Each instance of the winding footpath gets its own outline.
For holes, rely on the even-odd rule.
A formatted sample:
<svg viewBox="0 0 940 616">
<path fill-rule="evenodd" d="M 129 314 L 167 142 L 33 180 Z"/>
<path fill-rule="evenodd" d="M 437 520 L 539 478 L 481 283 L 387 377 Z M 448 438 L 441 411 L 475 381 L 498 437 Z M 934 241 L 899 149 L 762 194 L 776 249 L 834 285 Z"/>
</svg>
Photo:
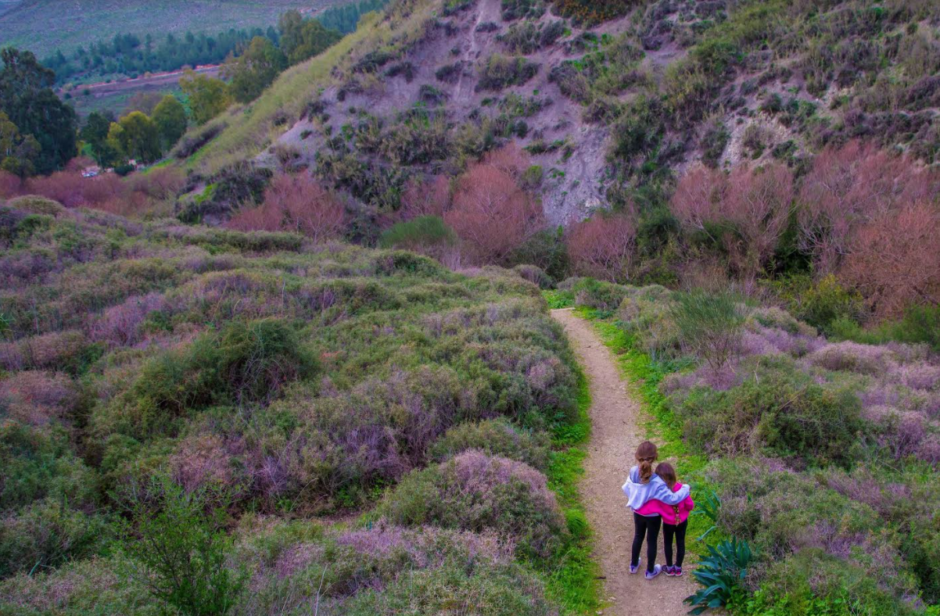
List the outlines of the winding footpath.
<svg viewBox="0 0 940 616">
<path fill-rule="evenodd" d="M 632 515 L 625 506 L 626 500 L 620 488 L 631 466 L 636 448 L 642 440 L 638 419 L 641 412 L 639 404 L 628 391 L 628 383 L 622 380 L 615 359 L 587 321 L 575 316 L 571 309 L 552 310 L 552 317 L 562 325 L 585 373 L 590 381 L 592 434 L 584 466 L 585 472 L 580 488 L 587 515 L 595 534 L 594 554 L 604 577 L 604 607 L 601 614 L 623 616 L 678 616 L 687 614 L 690 608 L 682 600 L 695 592 L 696 586 L 690 575 L 690 562 L 685 562 L 685 574 L 679 578 L 670 578 L 663 574 L 649 582 L 642 574 L 646 562 L 637 575 L 629 575 L 630 548 L 633 535 Z M 660 533 L 658 564 L 665 564 Z"/>
</svg>

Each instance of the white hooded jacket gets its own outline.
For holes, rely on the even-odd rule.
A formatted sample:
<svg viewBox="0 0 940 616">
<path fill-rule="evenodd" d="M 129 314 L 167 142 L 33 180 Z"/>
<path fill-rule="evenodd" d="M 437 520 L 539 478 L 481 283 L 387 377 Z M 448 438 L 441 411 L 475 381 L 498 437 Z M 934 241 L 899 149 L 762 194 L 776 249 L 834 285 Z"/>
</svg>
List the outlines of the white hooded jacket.
<svg viewBox="0 0 940 616">
<path fill-rule="evenodd" d="M 657 499 L 668 505 L 677 505 L 690 495 L 690 489 L 687 484 L 682 486 L 679 490 L 674 492 L 659 476 L 654 473 L 646 484 L 640 482 L 638 467 L 634 466 L 631 470 L 627 479 L 622 488 L 628 499 L 627 506 L 635 511 L 641 508 L 650 500 Z"/>
</svg>

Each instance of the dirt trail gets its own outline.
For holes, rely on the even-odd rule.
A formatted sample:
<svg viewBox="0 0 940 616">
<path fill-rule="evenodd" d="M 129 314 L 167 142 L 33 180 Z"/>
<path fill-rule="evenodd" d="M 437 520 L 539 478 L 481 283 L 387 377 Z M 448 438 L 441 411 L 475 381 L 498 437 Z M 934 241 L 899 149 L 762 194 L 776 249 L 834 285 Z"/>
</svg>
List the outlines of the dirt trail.
<svg viewBox="0 0 940 616">
<path fill-rule="evenodd" d="M 564 328 L 583 369 L 590 380 L 592 435 L 585 464 L 585 474 L 580 487 L 588 518 L 595 532 L 595 556 L 605 577 L 603 614 L 623 616 L 677 616 L 686 614 L 690 608 L 683 604 L 683 599 L 696 591 L 696 586 L 690 575 L 690 563 L 685 562 L 685 574 L 681 578 L 668 577 L 663 574 L 651 581 L 645 580 L 645 544 L 641 572 L 635 575 L 629 575 L 630 548 L 633 535 L 632 515 L 625 505 L 626 499 L 620 488 L 632 464 L 635 450 L 641 439 L 638 423 L 639 405 L 627 392 L 627 383 L 622 380 L 613 356 L 587 322 L 575 316 L 570 309 L 552 310 L 552 315 Z M 665 564 L 660 533 L 658 564 Z"/>
</svg>

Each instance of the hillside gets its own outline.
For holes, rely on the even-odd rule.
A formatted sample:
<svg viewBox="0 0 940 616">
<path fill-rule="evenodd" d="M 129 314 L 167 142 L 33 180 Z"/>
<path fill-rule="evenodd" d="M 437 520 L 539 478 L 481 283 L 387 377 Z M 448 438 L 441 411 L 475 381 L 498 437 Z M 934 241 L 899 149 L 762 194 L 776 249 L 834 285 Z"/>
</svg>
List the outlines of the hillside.
<svg viewBox="0 0 940 616">
<path fill-rule="evenodd" d="M 440 2 L 413 0 L 397 3 L 380 22 L 367 24 L 340 48 L 287 73 L 254 104 L 218 120 L 228 128 L 189 164 L 209 175 L 239 159 L 256 159 L 264 166 L 310 167 L 325 180 L 382 209 L 374 194 L 402 189 L 410 177 L 451 176 L 469 160 L 502 143 L 513 142 L 530 152 L 532 164 L 540 168 L 538 191 L 549 224 L 577 222 L 597 207 L 621 207 L 645 187 L 660 189 L 696 160 L 717 167 L 780 161 L 796 169 L 824 147 L 860 137 L 903 150 L 929 164 L 940 146 L 936 84 L 940 72 L 939 11 L 933 3 L 888 2 L 875 8 L 856 0 L 819 3 L 654 1 L 632 4 L 613 3 L 607 14 L 580 8 L 578 2 L 553 3 L 491 0 Z M 363 170 L 351 176 L 350 164 Z"/>
<path fill-rule="evenodd" d="M 0 10 L 0 47 L 11 46 L 32 51 L 39 57 L 45 57 L 58 49 L 67 53 L 80 46 L 87 46 L 91 43 L 109 40 L 116 34 L 133 34 L 143 37 L 148 34 L 161 38 L 168 33 L 181 34 L 207 31 L 212 35 L 233 28 L 238 29 L 264 27 L 275 24 L 280 14 L 292 8 L 315 12 L 337 3 L 329 0 L 300 1 L 296 0 L 159 0 L 155 2 L 108 0 L 75 0 L 66 4 L 57 0 L 23 0 L 8 10 Z"/>
<path fill-rule="evenodd" d="M 68 210 L 48 200 L 27 196 L 0 207 L 3 285 L 0 294 L 0 457 L 4 471 L 0 489 L 0 612 L 23 614 L 152 614 L 169 604 L 172 613 L 223 613 L 185 609 L 186 587 L 173 598 L 150 594 L 150 576 L 125 576 L 128 554 L 169 577 L 181 562 L 155 563 L 147 556 L 207 538 L 220 561 L 192 578 L 212 586 L 197 597 L 202 610 L 218 599 L 238 614 L 282 613 L 321 601 L 320 614 L 393 614 L 404 600 L 424 614 L 488 604 L 482 615 L 556 614 L 560 600 L 591 606 L 591 580 L 579 571 L 583 525 L 570 533 L 565 515 L 578 516 L 571 463 L 550 464 L 585 432 L 578 406 L 579 382 L 564 335 L 551 320 L 537 287 L 514 272 L 492 268 L 453 273 L 430 259 L 401 251 L 372 251 L 338 243 L 314 244 L 297 235 L 231 232 L 179 225 L 171 220 L 142 224 L 91 210 Z"/>
</svg>

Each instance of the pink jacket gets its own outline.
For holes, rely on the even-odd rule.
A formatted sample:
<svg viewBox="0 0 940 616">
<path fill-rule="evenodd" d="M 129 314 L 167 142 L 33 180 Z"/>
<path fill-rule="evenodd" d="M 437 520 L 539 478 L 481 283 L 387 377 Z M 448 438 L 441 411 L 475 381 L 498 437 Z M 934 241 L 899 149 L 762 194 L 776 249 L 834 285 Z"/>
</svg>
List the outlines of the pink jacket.
<svg viewBox="0 0 940 616">
<path fill-rule="evenodd" d="M 660 500 L 652 499 L 635 512 L 641 515 L 649 516 L 658 514 L 662 517 L 663 523 L 671 525 L 676 525 L 683 522 L 688 518 L 689 514 L 694 508 L 694 503 L 691 496 L 687 496 L 679 505 L 675 506 L 667 505 Z M 673 487 L 673 491 L 677 491 L 684 485 L 678 482 Z"/>
</svg>

